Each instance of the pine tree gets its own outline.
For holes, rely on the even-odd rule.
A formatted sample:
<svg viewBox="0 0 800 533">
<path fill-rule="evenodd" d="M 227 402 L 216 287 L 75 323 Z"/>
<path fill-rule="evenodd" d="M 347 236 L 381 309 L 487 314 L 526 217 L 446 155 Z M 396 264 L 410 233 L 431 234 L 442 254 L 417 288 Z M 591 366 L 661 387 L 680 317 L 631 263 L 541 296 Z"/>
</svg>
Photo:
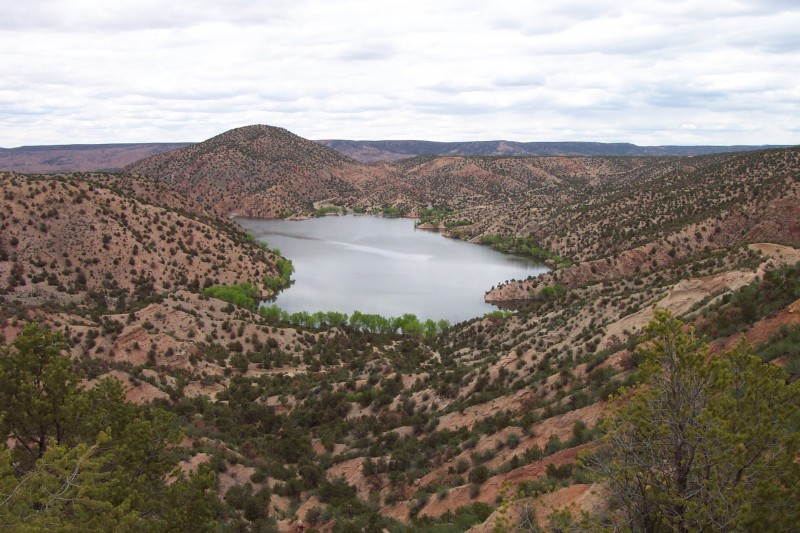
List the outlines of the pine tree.
<svg viewBox="0 0 800 533">
<path fill-rule="evenodd" d="M 0 408 L 2 412 L 0 435 L 7 435 L 15 439 L 14 458 L 24 468 L 44 455 L 51 440 L 58 444 L 65 443 L 75 436 L 75 428 L 88 408 L 78 392 L 79 377 L 72 371 L 69 360 L 60 355 L 66 343 L 60 332 L 51 332 L 34 323 L 25 326 L 15 341 L 13 350 L 6 349 L 0 352 Z"/>
<path fill-rule="evenodd" d="M 800 383 L 788 384 L 786 375 L 780 368 L 762 362 L 745 342 L 717 357 L 709 357 L 706 346 L 696 338 L 693 331 L 664 311 L 656 311 L 656 317 L 646 329 L 651 340 L 643 347 L 642 386 L 633 391 L 623 391 L 615 400 L 613 415 L 605 422 L 604 452 L 592 458 L 592 466 L 605 480 L 611 501 L 613 526 L 629 531 L 796 531 L 800 523 L 800 466 L 796 461 L 800 448 L 797 428 L 800 416 Z"/>
<path fill-rule="evenodd" d="M 88 391 L 79 386 L 79 376 L 72 370 L 69 359 L 63 354 L 63 336 L 30 323 L 22 330 L 11 349 L 5 347 L 0 355 L 0 433 L 14 444 L 8 449 L 3 438 L 0 446 L 0 526 L 11 531 L 214 531 L 220 508 L 215 492 L 216 474 L 206 466 L 187 478 L 176 469 L 178 458 L 176 447 L 182 436 L 176 416 L 163 410 L 138 406 L 125 401 L 122 385 L 114 378 L 103 379 Z"/>
</svg>

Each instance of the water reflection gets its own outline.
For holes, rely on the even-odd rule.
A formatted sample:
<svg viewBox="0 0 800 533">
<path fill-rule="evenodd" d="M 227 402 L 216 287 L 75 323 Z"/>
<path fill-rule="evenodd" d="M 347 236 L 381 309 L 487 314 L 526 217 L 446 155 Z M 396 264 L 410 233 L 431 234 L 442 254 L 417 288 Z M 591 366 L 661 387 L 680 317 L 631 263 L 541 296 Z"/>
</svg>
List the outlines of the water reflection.
<svg viewBox="0 0 800 533">
<path fill-rule="evenodd" d="M 446 319 L 454 323 L 485 314 L 498 308 L 483 302 L 483 294 L 493 286 L 506 280 L 527 278 L 547 271 L 547 266 L 522 258 L 501 254 L 486 247 L 446 238 L 432 232 L 416 230 L 412 219 L 393 219 L 348 215 L 299 221 L 268 220 L 237 218 L 237 222 L 259 240 L 281 250 L 282 254 L 292 260 L 295 267 L 294 284 L 279 295 L 275 303 L 288 312 L 340 311 L 349 314 L 356 310 L 388 316 L 399 316 L 405 313 L 413 313 L 421 319 Z"/>
</svg>

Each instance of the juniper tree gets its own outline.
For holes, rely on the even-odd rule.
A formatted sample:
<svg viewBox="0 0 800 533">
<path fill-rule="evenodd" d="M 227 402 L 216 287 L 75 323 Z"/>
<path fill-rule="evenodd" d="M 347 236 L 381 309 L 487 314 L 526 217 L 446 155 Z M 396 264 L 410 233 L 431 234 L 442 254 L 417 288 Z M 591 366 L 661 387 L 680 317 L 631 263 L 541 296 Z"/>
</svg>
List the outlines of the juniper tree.
<svg viewBox="0 0 800 533">
<path fill-rule="evenodd" d="M 800 383 L 788 384 L 786 374 L 779 367 L 762 362 L 743 339 L 737 347 L 717 356 L 710 356 L 706 347 L 686 325 L 660 309 L 646 330 L 650 339 L 641 350 L 644 360 L 641 368 L 643 384 L 634 391 L 623 391 L 614 401 L 613 415 L 605 422 L 604 450 L 591 461 L 594 468 L 604 478 L 610 498 L 614 525 L 628 531 L 793 531 L 800 525 L 800 467 L 796 460 L 800 451 L 800 441 L 797 428 L 800 420 Z"/>
<path fill-rule="evenodd" d="M 114 378 L 102 379 L 90 390 L 79 387 L 80 380 L 63 351 L 65 341 L 59 332 L 51 332 L 36 324 L 28 324 L 10 347 L 0 348 L 0 465 L 0 528 L 12 531 L 213 531 L 220 506 L 215 494 L 216 476 L 209 468 L 203 467 L 187 478 L 177 471 L 178 451 L 176 447 L 183 435 L 176 416 L 163 410 L 135 405 L 125 401 L 122 385 Z"/>
</svg>

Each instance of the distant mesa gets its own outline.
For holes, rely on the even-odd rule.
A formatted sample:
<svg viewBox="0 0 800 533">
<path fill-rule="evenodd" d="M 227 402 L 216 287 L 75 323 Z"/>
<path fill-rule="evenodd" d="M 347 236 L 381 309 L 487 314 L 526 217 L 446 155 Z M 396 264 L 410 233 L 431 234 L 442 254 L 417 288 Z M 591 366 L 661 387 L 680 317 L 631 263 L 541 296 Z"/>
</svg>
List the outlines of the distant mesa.
<svg viewBox="0 0 800 533">
<path fill-rule="evenodd" d="M 318 140 L 317 142 L 361 162 L 394 161 L 419 156 L 487 156 L 510 157 L 537 156 L 688 156 L 757 150 L 769 148 L 785 147 L 786 145 L 771 145 L 755 146 L 751 145 L 729 146 L 639 146 L 629 143 L 569 142 L 525 142 L 503 141 L 439 142 L 415 140 L 390 140 L 368 141 L 340 140 Z"/>
<path fill-rule="evenodd" d="M 0 150 L 0 170 L 13 171 L 25 173 L 51 173 L 74 172 L 116 171 L 138 160 L 160 153 L 188 146 L 191 143 L 129 143 L 127 144 L 85 144 L 38 146 L 25 146 Z"/>
</svg>

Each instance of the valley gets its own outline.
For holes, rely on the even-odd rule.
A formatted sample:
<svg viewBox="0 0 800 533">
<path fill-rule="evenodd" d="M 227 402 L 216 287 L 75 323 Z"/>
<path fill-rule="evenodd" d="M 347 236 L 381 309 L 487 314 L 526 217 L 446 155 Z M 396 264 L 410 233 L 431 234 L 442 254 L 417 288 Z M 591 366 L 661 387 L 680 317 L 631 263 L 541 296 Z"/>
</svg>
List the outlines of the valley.
<svg viewBox="0 0 800 533">
<path fill-rule="evenodd" d="M 796 394 L 800 368 L 800 147 L 695 155 L 566 155 L 522 156 L 418 155 L 389 162 L 363 163 L 277 127 L 249 126 L 133 162 L 120 173 L 79 172 L 44 175 L 0 172 L 0 335 L 9 347 L 31 321 L 63 334 L 74 371 L 87 386 L 108 375 L 121 381 L 124 398 L 142 408 L 167 411 L 181 439 L 170 445 L 170 461 L 181 471 L 209 481 L 199 491 L 209 530 L 379 532 L 504 531 L 507 516 L 534 509 L 539 526 L 556 528 L 569 508 L 575 532 L 581 512 L 594 516 L 599 530 L 614 522 L 606 486 L 584 457 L 604 448 L 604 421 L 646 376 L 643 352 L 654 345 L 646 331 L 663 309 L 693 328 L 715 358 L 745 337 L 765 366 L 776 369 Z M 410 217 L 447 237 L 543 260 L 551 271 L 520 281 L 497 279 L 484 298 L 489 303 L 516 303 L 517 312 L 488 314 L 422 335 L 355 327 L 349 322 L 298 325 L 258 311 L 257 303 L 287 288 L 291 264 L 244 231 L 231 217 L 303 219 L 325 214 L 325 207 L 359 213 Z M 771 489 L 774 498 L 790 504 L 774 517 L 790 526 L 798 516 L 795 461 Z M 146 525 L 148 514 L 134 513 Z"/>
</svg>

